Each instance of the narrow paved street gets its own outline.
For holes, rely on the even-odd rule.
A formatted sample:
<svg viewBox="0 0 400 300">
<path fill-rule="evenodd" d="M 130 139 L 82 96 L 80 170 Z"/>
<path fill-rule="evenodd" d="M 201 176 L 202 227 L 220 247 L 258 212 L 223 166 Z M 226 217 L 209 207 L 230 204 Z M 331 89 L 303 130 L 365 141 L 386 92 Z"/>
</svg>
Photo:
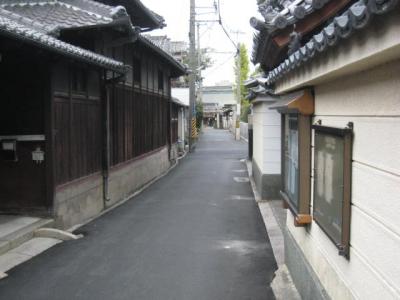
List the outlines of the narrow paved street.
<svg viewBox="0 0 400 300">
<path fill-rule="evenodd" d="M 245 165 L 241 160 L 247 155 L 247 143 L 234 141 L 232 135 L 226 131 L 206 129 L 194 153 L 189 155 L 171 172 L 138 196 L 80 229 L 85 237 L 79 240 L 60 244 L 28 262 L 12 270 L 7 278 L 0 281 L 0 299 L 192 299 L 275 299 L 269 286 L 273 276 L 276 265 L 261 216 L 253 197 Z"/>
</svg>

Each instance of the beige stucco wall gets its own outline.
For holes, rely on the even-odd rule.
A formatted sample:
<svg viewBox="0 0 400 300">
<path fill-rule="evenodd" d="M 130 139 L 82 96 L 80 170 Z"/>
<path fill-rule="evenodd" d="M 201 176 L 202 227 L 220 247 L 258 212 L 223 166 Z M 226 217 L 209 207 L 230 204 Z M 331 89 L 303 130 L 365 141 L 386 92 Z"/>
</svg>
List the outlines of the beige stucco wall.
<svg viewBox="0 0 400 300">
<path fill-rule="evenodd" d="M 354 122 L 354 141 L 353 158 L 351 239 L 350 260 L 339 256 L 337 249 L 317 224 L 313 222 L 310 229 L 293 227 L 293 216 L 289 212 L 287 226 L 329 295 L 334 299 L 400 299 L 400 226 L 400 219 L 398 215 L 400 211 L 400 94 L 400 59 L 362 72 L 356 73 L 322 84 L 315 86 L 315 114 L 314 121 L 321 120 L 324 126 L 345 127 L 348 122 Z"/>
</svg>

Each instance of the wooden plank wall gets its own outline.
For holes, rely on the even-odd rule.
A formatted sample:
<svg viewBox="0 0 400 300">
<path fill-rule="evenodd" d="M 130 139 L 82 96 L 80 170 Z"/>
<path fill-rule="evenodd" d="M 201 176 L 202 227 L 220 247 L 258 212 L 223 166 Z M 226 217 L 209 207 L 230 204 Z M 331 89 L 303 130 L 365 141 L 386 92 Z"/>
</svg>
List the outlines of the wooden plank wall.
<svg viewBox="0 0 400 300">
<path fill-rule="evenodd" d="M 71 69 L 60 68 L 56 79 L 54 97 L 53 95 L 54 107 L 54 122 L 55 138 L 54 142 L 55 162 L 55 183 L 58 185 L 95 173 L 101 170 L 102 137 L 101 109 L 101 105 L 99 93 L 99 83 L 88 81 L 88 88 L 86 94 L 72 92 L 70 83 L 71 81 Z M 95 72 L 91 72 L 87 74 L 92 80 L 100 75 Z"/>
<path fill-rule="evenodd" d="M 139 62 L 140 66 L 134 65 L 132 68 L 140 68 L 140 82 L 134 81 L 133 74 L 133 69 L 127 74 L 125 81 L 111 86 L 109 91 L 110 101 L 110 143 L 111 153 L 110 162 L 112 167 L 139 157 L 167 145 L 170 135 L 169 123 L 170 111 L 170 100 L 169 67 L 161 62 L 157 55 L 149 53 L 143 48 L 134 48 L 130 44 L 105 49 L 106 54 L 129 65 Z M 83 93 L 76 93 L 72 91 L 72 75 L 75 66 L 65 64 L 58 66 L 54 73 L 54 94 L 55 158 L 55 181 L 58 186 L 95 173 L 101 171 L 102 139 L 102 115 L 99 73 L 87 70 L 87 91 Z M 163 89 L 159 84 L 158 75 L 161 70 L 163 77 Z M 174 130 L 177 135 L 177 123 Z"/>
<path fill-rule="evenodd" d="M 112 100 L 110 104 L 110 120 L 111 142 L 111 165 L 115 166 L 126 161 L 133 159 L 166 145 L 167 141 L 167 111 L 168 99 L 161 95 L 148 92 L 138 92 L 134 91 L 130 88 L 119 85 L 114 87 L 112 94 Z"/>
</svg>

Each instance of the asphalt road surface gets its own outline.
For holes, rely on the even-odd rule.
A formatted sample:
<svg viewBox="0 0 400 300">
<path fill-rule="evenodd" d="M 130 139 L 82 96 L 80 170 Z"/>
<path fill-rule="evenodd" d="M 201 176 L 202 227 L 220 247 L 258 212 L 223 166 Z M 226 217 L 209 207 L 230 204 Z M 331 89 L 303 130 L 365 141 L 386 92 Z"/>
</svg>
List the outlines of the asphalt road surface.
<svg viewBox="0 0 400 300">
<path fill-rule="evenodd" d="M 194 153 L 181 160 L 178 166 L 166 176 L 136 197 L 80 229 L 85 235 L 84 239 L 61 243 L 9 272 L 9 277 L 0 281 L 0 299 L 96 299 L 175 299 L 274 299 L 270 284 L 277 267 L 261 216 L 253 197 L 244 162 L 239 161 L 247 155 L 247 144 L 233 140 L 232 135 L 226 131 L 206 129 Z"/>
</svg>

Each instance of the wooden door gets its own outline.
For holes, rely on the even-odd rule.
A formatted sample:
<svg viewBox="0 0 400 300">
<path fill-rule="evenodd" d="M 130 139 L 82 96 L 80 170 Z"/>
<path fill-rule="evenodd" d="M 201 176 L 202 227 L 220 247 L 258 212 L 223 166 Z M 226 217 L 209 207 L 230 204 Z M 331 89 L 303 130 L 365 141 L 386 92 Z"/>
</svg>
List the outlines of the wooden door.
<svg viewBox="0 0 400 300">
<path fill-rule="evenodd" d="M 33 153 L 37 150 L 44 151 L 45 147 L 44 141 L 31 141 L 27 140 L 31 136 L 25 136 L 23 141 L 16 141 L 16 161 L 10 160 L 10 156 L 0 155 L 0 212 L 5 212 L 20 213 L 46 211 L 46 196 L 45 173 L 45 161 L 41 162 L 37 162 L 33 160 Z M 32 136 L 34 140 L 36 136 Z"/>
</svg>

